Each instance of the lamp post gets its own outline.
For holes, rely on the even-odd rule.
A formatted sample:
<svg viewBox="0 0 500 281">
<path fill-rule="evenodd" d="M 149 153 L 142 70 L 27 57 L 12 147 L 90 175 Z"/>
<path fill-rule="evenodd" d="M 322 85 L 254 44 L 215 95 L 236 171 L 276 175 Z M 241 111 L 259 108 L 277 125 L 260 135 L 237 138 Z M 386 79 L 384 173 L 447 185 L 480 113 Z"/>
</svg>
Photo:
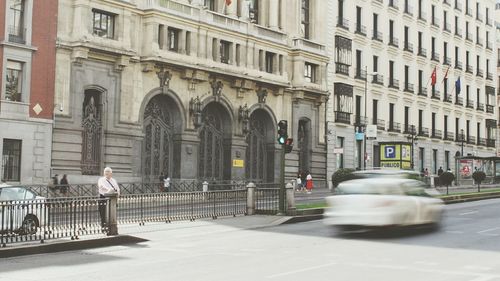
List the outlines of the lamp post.
<svg viewBox="0 0 500 281">
<path fill-rule="evenodd" d="M 465 156 L 463 155 L 464 153 L 464 145 L 465 139 L 464 130 L 462 129 L 460 130 L 460 134 L 461 150 L 461 157 Z"/>
<path fill-rule="evenodd" d="M 411 169 L 414 170 L 414 145 L 418 139 L 417 136 L 418 135 L 415 129 L 415 125 L 411 125 L 409 131 L 409 135 L 407 135 L 407 138 L 410 143 L 411 141 Z"/>
<path fill-rule="evenodd" d="M 363 170 L 366 170 L 367 154 L 366 148 L 367 146 L 367 139 L 366 135 L 368 119 L 366 115 L 367 115 L 367 85 L 368 77 L 369 75 L 374 76 L 378 74 L 377 72 L 369 73 L 367 71 L 367 66 L 365 66 L 365 74 L 364 95 L 364 129 L 365 127 L 364 134 L 364 143 L 363 148 L 364 156 L 363 154 L 364 159 L 363 164 Z M 361 124 L 361 119 L 360 122 Z"/>
</svg>

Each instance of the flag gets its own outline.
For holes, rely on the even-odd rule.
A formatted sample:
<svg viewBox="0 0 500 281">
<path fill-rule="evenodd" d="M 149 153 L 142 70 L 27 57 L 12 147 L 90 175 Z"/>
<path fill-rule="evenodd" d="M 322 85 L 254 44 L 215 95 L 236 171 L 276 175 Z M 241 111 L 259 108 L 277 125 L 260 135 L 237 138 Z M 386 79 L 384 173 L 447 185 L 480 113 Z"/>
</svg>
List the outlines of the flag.
<svg viewBox="0 0 500 281">
<path fill-rule="evenodd" d="M 436 83 L 437 77 L 436 71 L 436 67 L 435 67 L 431 75 L 431 84 L 433 87 Z"/>
<path fill-rule="evenodd" d="M 444 76 L 443 81 L 446 79 L 447 79 L 449 70 L 450 68 L 450 67 L 449 65 Z"/>
<path fill-rule="evenodd" d="M 225 0 L 225 3 L 228 7 L 230 4 L 231 6 L 232 0 Z"/>
<path fill-rule="evenodd" d="M 458 78 L 455 82 L 455 87 L 456 95 L 459 95 L 461 91 L 461 81 L 459 76 Z"/>
</svg>

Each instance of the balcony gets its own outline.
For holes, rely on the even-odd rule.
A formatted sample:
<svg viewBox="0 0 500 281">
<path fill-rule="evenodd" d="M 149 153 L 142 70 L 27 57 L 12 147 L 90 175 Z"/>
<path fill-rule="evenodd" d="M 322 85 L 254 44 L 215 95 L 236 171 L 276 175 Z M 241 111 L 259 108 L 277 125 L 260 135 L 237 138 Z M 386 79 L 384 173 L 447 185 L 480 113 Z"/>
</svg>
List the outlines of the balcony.
<svg viewBox="0 0 500 281">
<path fill-rule="evenodd" d="M 440 130 L 435 129 L 432 131 L 431 138 L 438 139 L 442 139 L 442 131 Z"/>
<path fill-rule="evenodd" d="M 389 0 L 389 7 L 394 9 L 399 10 L 398 1 L 396 0 Z"/>
<path fill-rule="evenodd" d="M 355 79 L 360 79 L 364 81 L 365 79 L 366 81 L 367 75 L 367 74 L 365 70 L 364 69 L 356 68 L 355 71 Z"/>
<path fill-rule="evenodd" d="M 26 31 L 26 29 L 18 26 L 9 26 L 8 33 L 8 41 L 12 43 L 23 44 L 27 43 L 26 42 L 25 37 Z"/>
<path fill-rule="evenodd" d="M 473 109 L 474 107 L 474 102 L 471 100 L 467 100 L 466 103 L 466 107 L 469 108 Z"/>
<path fill-rule="evenodd" d="M 398 48 L 399 46 L 399 42 L 398 38 L 392 37 L 393 38 L 389 38 L 389 46 L 392 46 Z"/>
<path fill-rule="evenodd" d="M 422 48 L 419 48 L 418 52 L 418 56 L 421 56 L 425 58 L 427 57 L 427 51 L 426 49 L 421 47 Z"/>
<path fill-rule="evenodd" d="M 349 21 L 347 19 L 343 18 L 338 18 L 337 23 L 337 27 L 343 28 L 344 29 L 349 30 Z"/>
<path fill-rule="evenodd" d="M 476 144 L 476 137 L 474 136 L 468 136 L 467 139 L 467 144 Z"/>
<path fill-rule="evenodd" d="M 367 32 L 366 31 L 366 26 L 362 25 L 359 23 L 356 24 L 356 29 L 355 33 L 358 34 L 363 35 L 361 36 L 366 36 Z"/>
<path fill-rule="evenodd" d="M 392 122 L 392 124 L 389 120 L 388 128 L 388 132 L 394 132 L 401 133 L 401 124 L 397 122 Z"/>
<path fill-rule="evenodd" d="M 440 57 L 439 53 L 435 52 L 433 52 L 431 56 L 431 60 L 433 60 L 437 62 L 439 62 L 439 57 Z"/>
<path fill-rule="evenodd" d="M 451 32 L 451 25 L 448 23 L 443 23 L 443 31 L 447 32 Z"/>
<path fill-rule="evenodd" d="M 349 75 L 349 69 L 350 65 L 345 64 L 337 62 L 335 63 L 336 69 L 336 73 L 338 74 Z"/>
<path fill-rule="evenodd" d="M 405 92 L 414 93 L 414 84 L 410 83 L 406 83 L 404 89 Z"/>
<path fill-rule="evenodd" d="M 423 96 L 427 97 L 427 88 L 425 87 L 420 87 L 419 91 L 418 89 L 418 94 L 419 96 Z"/>
<path fill-rule="evenodd" d="M 380 74 L 377 74 L 372 76 L 372 83 L 380 85 L 383 85 L 384 76 Z"/>
<path fill-rule="evenodd" d="M 420 127 L 418 131 L 418 136 L 429 137 L 429 129 L 424 127 Z"/>
<path fill-rule="evenodd" d="M 377 119 L 377 129 L 379 130 L 383 130 L 381 131 L 385 130 L 385 120 L 381 119 Z"/>
<path fill-rule="evenodd" d="M 492 105 L 487 104 L 486 107 L 486 112 L 489 113 L 494 113 L 494 106 Z"/>
<path fill-rule="evenodd" d="M 399 80 L 394 78 L 390 79 L 392 78 L 389 78 L 389 88 L 391 88 L 399 90 Z"/>
<path fill-rule="evenodd" d="M 460 28 L 456 27 L 455 30 L 455 36 L 458 36 L 456 37 L 462 38 L 462 30 Z"/>
<path fill-rule="evenodd" d="M 350 121 L 351 113 L 336 111 L 335 112 L 335 122 L 337 123 L 341 123 L 350 125 L 351 123 Z"/>
<path fill-rule="evenodd" d="M 483 42 L 482 38 L 478 37 L 476 39 L 476 44 L 479 46 L 483 47 Z"/>
<path fill-rule="evenodd" d="M 444 102 L 451 103 L 452 103 L 452 98 L 453 100 L 452 96 L 453 97 L 452 95 L 446 95 L 444 99 Z"/>
<path fill-rule="evenodd" d="M 405 134 L 412 134 L 416 135 L 416 130 L 414 125 L 410 125 L 405 123 L 404 125 L 403 132 Z"/>
<path fill-rule="evenodd" d="M 476 76 L 480 77 L 484 77 L 484 75 L 483 70 L 479 69 L 477 69 Z"/>
<path fill-rule="evenodd" d="M 473 72 L 473 67 L 470 65 L 466 65 L 466 73 L 468 73 L 472 74 Z"/>
<path fill-rule="evenodd" d="M 480 21 L 478 22 L 483 22 L 483 15 L 481 13 L 477 12 L 476 15 L 476 20 Z"/>
<path fill-rule="evenodd" d="M 451 58 L 449 57 L 444 57 L 443 60 L 443 64 L 446 65 L 451 65 Z"/>
<path fill-rule="evenodd" d="M 455 64 L 455 69 L 457 69 L 462 70 L 463 68 L 462 62 L 458 61 L 456 61 Z"/>
<path fill-rule="evenodd" d="M 445 130 L 445 134 L 443 139 L 449 141 L 454 141 L 454 136 L 453 132 L 448 132 L 450 131 L 446 132 Z"/>
<path fill-rule="evenodd" d="M 466 40 L 472 42 L 473 42 L 473 38 L 472 40 L 473 37 L 473 34 L 469 32 L 467 32 L 466 35 Z"/>
<path fill-rule="evenodd" d="M 373 30 L 373 35 L 372 39 L 380 42 L 383 42 L 383 33 L 379 31 L 375 30 Z"/>
<path fill-rule="evenodd" d="M 420 10 L 419 13 L 418 20 L 419 20 L 425 23 L 427 21 L 427 17 L 426 13 Z"/>
<path fill-rule="evenodd" d="M 412 17 L 413 17 L 414 13 L 413 12 L 413 7 L 409 5 L 407 5 L 406 7 L 405 5 L 404 13 Z"/>
<path fill-rule="evenodd" d="M 477 145 L 484 146 L 488 145 L 487 144 L 487 142 L 485 138 L 478 138 L 478 140 Z"/>
<path fill-rule="evenodd" d="M 493 139 L 487 139 L 486 142 L 486 146 L 489 147 L 494 148 L 495 146 L 495 140 Z"/>
<path fill-rule="evenodd" d="M 493 26 L 493 22 L 491 18 L 487 18 L 489 19 L 486 19 L 486 25 L 491 26 Z"/>
<path fill-rule="evenodd" d="M 455 104 L 458 105 L 463 106 L 463 98 L 461 97 L 456 97 Z"/>
<path fill-rule="evenodd" d="M 493 43 L 489 41 L 486 42 L 486 47 L 488 50 L 492 50 L 492 45 Z"/>
<path fill-rule="evenodd" d="M 473 16 L 472 12 L 472 8 L 467 8 L 466 11 L 466 15 L 473 17 L 471 16 Z"/>
<path fill-rule="evenodd" d="M 484 105 L 483 103 L 478 102 L 477 105 L 476 109 L 479 111 L 484 111 L 485 106 Z"/>
<path fill-rule="evenodd" d="M 408 52 L 413 53 L 413 44 L 408 42 L 405 42 L 404 49 L 404 50 Z"/>
<path fill-rule="evenodd" d="M 493 80 L 493 74 L 489 72 L 488 71 L 486 79 L 489 80 Z"/>
<path fill-rule="evenodd" d="M 441 99 L 440 94 L 441 93 L 437 90 L 436 90 L 432 93 L 431 98 L 434 99 L 439 100 Z"/>
<path fill-rule="evenodd" d="M 462 10 L 462 4 L 460 2 L 456 1 L 455 3 L 455 7 L 453 7 L 457 10 L 461 12 Z"/>
<path fill-rule="evenodd" d="M 354 124 L 352 125 L 357 126 L 366 126 L 368 123 L 368 118 L 363 116 L 358 115 L 354 115 Z"/>
</svg>

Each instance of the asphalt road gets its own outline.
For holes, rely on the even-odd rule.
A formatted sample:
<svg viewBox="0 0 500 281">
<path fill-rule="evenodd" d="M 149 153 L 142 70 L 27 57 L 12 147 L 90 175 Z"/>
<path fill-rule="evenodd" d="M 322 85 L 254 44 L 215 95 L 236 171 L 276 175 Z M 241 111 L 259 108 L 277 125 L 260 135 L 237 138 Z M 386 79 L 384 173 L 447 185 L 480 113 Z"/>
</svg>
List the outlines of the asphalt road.
<svg viewBox="0 0 500 281">
<path fill-rule="evenodd" d="M 264 222 L 268 217 L 249 216 L 226 219 L 197 221 L 193 223 L 158 224 L 143 228 L 128 229 L 130 233 L 150 241 L 141 244 L 16 258 L 0 259 L 0 280 L 16 281 L 21 280 L 176 280 L 204 281 L 265 280 L 308 280 L 363 281 L 367 280 L 428 281 L 500 281 L 500 200 L 487 200 L 447 206 L 442 228 L 434 233 L 424 229 L 408 229 L 343 237 L 332 234 L 332 229 L 318 221 L 296 224 L 249 229 L 259 221 Z"/>
</svg>

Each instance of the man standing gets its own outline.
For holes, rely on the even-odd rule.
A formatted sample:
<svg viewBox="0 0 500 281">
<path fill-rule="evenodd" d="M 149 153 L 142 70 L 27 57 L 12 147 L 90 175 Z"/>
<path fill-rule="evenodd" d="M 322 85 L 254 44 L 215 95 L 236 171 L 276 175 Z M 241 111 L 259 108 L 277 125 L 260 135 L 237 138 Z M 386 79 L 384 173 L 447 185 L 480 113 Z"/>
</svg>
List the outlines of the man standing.
<svg viewBox="0 0 500 281">
<path fill-rule="evenodd" d="M 112 176 L 112 170 L 109 166 L 104 169 L 104 176 L 98 180 L 98 190 L 100 198 L 104 198 L 110 194 L 115 194 L 120 195 L 120 189 L 116 180 Z M 106 211 L 107 204 L 102 204 L 105 202 L 99 202 L 98 206 L 101 220 L 101 226 L 105 226 L 107 222 Z"/>
</svg>

